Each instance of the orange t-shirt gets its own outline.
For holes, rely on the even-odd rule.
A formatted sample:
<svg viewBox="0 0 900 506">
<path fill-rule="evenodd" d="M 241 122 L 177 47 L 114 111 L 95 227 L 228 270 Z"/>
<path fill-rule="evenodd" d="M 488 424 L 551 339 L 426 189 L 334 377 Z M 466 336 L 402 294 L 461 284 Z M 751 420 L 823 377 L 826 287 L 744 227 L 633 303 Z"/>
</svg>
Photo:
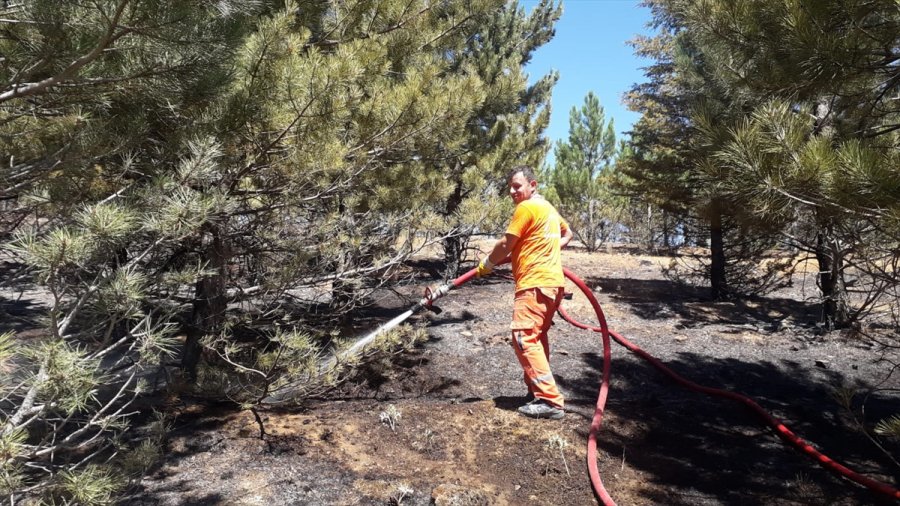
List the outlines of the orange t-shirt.
<svg viewBox="0 0 900 506">
<path fill-rule="evenodd" d="M 517 236 L 518 240 L 511 253 L 512 268 L 516 284 L 515 291 L 538 287 L 564 287 L 564 278 L 561 261 L 560 244 L 562 234 L 570 228 L 552 205 L 541 197 L 535 197 L 519 203 L 516 207 L 510 224 L 505 233 Z"/>
</svg>

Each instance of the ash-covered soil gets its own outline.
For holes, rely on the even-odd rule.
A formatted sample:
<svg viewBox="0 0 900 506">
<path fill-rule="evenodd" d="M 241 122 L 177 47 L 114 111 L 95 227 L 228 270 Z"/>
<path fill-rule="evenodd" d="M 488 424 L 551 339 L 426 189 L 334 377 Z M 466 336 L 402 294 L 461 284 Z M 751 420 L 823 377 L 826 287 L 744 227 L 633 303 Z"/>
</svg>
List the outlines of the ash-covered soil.
<svg viewBox="0 0 900 506">
<path fill-rule="evenodd" d="M 431 338 L 417 349 L 396 359 L 391 368 L 373 366 L 358 380 L 325 399 L 310 400 L 301 409 L 261 412 L 266 434 L 262 439 L 253 414 L 182 404 L 164 459 L 125 503 L 151 505 L 201 504 L 420 505 L 597 504 L 586 470 L 586 445 L 603 366 L 599 334 L 577 329 L 558 317 L 551 333 L 553 370 L 567 400 L 567 414 L 562 421 L 530 420 L 515 413 L 526 387 L 509 342 L 513 284 L 497 276 L 455 290 L 439 303 L 443 313 L 417 315 Z M 862 474 L 893 484 L 900 480 L 900 468 L 865 435 L 878 420 L 900 412 L 899 380 L 888 375 L 899 358 L 890 350 L 852 333 L 817 333 L 813 278 L 799 273 L 794 286 L 750 302 L 712 302 L 703 290 L 682 287 L 659 274 L 667 258 L 565 251 L 564 263 L 593 286 L 612 328 L 693 382 L 746 394 L 822 452 Z M 744 405 L 684 389 L 620 345 L 612 345 L 611 386 L 599 438 L 599 468 L 606 488 L 619 505 L 840 505 L 893 504 L 831 473 L 785 445 Z M 586 323 L 594 322 L 587 300 L 578 294 L 564 304 L 569 314 Z M 882 438 L 879 443 L 897 459 L 900 445 Z M 403 302 L 386 297 L 380 304 L 402 309 Z M 394 411 L 394 428 L 383 418 Z"/>
</svg>

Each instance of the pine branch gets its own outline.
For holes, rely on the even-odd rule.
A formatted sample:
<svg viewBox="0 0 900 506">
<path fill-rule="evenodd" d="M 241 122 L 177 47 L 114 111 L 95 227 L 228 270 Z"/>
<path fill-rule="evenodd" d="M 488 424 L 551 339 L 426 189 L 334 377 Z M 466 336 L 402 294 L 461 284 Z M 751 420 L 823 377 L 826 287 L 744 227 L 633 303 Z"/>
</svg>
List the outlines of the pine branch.
<svg viewBox="0 0 900 506">
<path fill-rule="evenodd" d="M 48 377 L 48 364 L 45 359 L 42 363 L 31 387 L 17 410 L 4 426 L 2 434 L 7 435 L 20 428 L 20 425 L 23 419 L 30 414 L 36 400 L 38 392 Z"/>
<path fill-rule="evenodd" d="M 113 17 L 109 21 L 107 31 L 94 48 L 87 54 L 70 63 L 63 71 L 56 75 L 35 83 L 13 84 L 11 88 L 0 93 L 0 104 L 13 99 L 37 94 L 66 80 L 76 75 L 81 68 L 99 58 L 107 48 L 111 47 L 117 40 L 132 32 L 127 28 L 117 31 L 119 21 L 126 7 L 130 0 L 120 0 Z"/>
<path fill-rule="evenodd" d="M 36 451 L 32 453 L 32 457 L 41 457 L 58 452 L 64 448 L 85 449 L 103 433 L 99 430 L 95 435 L 86 441 L 76 444 L 74 442 L 94 427 L 102 424 L 109 420 L 112 420 L 123 415 L 123 411 L 134 401 L 135 395 L 116 411 L 109 415 L 103 416 L 119 399 L 125 396 L 127 390 L 131 385 L 137 372 L 133 372 L 128 379 L 121 386 L 112 399 L 108 401 L 82 426 L 68 435 L 60 441 Z"/>
</svg>

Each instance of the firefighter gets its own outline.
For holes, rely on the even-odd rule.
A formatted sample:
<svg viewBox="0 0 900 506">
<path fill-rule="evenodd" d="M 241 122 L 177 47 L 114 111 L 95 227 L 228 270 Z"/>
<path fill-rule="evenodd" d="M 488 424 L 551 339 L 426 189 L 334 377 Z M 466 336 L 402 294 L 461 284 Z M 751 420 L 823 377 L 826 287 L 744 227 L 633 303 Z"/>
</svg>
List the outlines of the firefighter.
<svg viewBox="0 0 900 506">
<path fill-rule="evenodd" d="M 515 300 L 511 328 L 513 349 L 523 369 L 529 402 L 517 409 L 523 415 L 534 418 L 561 419 L 564 415 L 564 399 L 555 381 L 549 365 L 550 349 L 547 333 L 563 295 L 564 280 L 560 250 L 572 240 L 571 229 L 555 208 L 538 193 L 536 176 L 529 166 L 519 166 L 510 171 L 508 179 L 510 195 L 516 205 L 513 216 L 504 236 L 497 240 L 490 254 L 479 262 L 477 273 L 479 277 L 489 275 L 496 264 L 510 257 L 515 283 Z"/>
</svg>

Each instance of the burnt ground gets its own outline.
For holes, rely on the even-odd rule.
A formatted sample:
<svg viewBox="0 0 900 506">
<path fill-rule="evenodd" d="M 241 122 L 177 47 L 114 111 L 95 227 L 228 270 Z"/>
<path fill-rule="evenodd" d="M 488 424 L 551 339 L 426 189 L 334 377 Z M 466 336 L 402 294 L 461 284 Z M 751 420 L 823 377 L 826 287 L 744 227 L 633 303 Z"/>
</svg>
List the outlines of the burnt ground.
<svg viewBox="0 0 900 506">
<path fill-rule="evenodd" d="M 551 333 L 554 373 L 567 399 L 567 414 L 562 421 L 530 420 L 515 413 L 525 389 L 508 337 L 513 293 L 511 282 L 498 277 L 469 284 L 441 300 L 442 314 L 418 314 L 416 321 L 427 326 L 429 340 L 384 368 L 374 368 L 327 398 L 310 400 L 299 408 L 261 413 L 267 434 L 262 440 L 252 414 L 186 404 L 173 408 L 179 415 L 162 461 L 125 503 L 151 505 L 200 504 L 422 505 L 529 504 L 576 505 L 597 504 L 585 467 L 586 443 L 603 367 L 599 334 L 576 329 L 558 317 Z M 864 394 L 886 378 L 893 364 L 878 345 L 843 333 L 819 334 L 814 326 L 817 308 L 804 300 L 816 295 L 812 277 L 799 275 L 795 284 L 768 297 L 744 303 L 708 301 L 703 290 L 686 288 L 663 278 L 659 267 L 669 259 L 566 251 L 565 264 L 593 286 L 613 328 L 694 382 L 746 394 L 825 454 L 868 476 L 893 484 L 900 481 L 900 469 L 858 429 L 900 412 L 897 378 L 890 378 L 863 402 Z M 683 389 L 621 346 L 613 344 L 609 398 L 599 436 L 599 468 L 606 487 L 619 505 L 839 505 L 889 504 L 872 493 L 834 475 L 785 445 L 745 406 Z M 580 294 L 564 305 L 579 320 L 591 322 L 588 303 Z M 379 418 L 393 406 L 401 415 L 393 429 Z M 848 411 L 838 400 L 842 391 L 857 392 Z M 387 298 L 379 302 L 388 309 L 406 307 L 402 301 Z M 897 458 L 900 444 L 880 441 Z M 550 446 L 551 438 L 568 446 Z"/>
</svg>

